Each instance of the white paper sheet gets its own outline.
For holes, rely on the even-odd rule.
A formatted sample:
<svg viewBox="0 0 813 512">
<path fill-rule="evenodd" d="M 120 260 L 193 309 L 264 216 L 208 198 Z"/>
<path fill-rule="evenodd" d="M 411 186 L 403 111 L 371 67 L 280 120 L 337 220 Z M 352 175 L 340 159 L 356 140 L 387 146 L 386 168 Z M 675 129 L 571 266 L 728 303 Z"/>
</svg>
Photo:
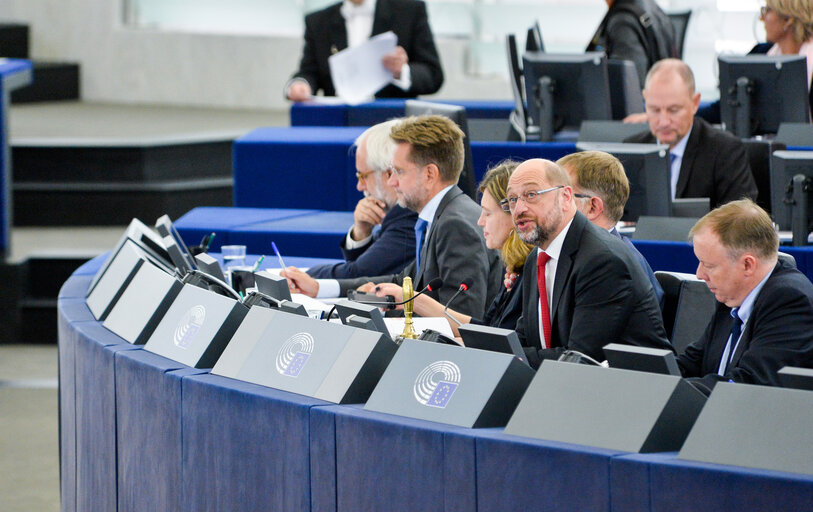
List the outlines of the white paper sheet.
<svg viewBox="0 0 813 512">
<path fill-rule="evenodd" d="M 328 61 L 335 90 L 337 95 L 349 104 L 358 104 L 370 100 L 376 92 L 392 81 L 392 73 L 383 66 L 382 61 L 384 56 L 394 51 L 397 44 L 397 37 L 391 30 L 373 37 L 363 44 L 354 48 L 345 49 L 329 57 Z"/>
</svg>

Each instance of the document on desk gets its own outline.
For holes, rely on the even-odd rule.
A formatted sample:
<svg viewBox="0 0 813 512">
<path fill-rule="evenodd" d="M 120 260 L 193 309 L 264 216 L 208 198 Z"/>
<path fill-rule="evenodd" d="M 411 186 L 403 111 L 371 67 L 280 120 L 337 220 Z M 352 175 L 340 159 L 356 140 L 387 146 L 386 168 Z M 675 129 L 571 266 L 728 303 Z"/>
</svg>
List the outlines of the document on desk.
<svg viewBox="0 0 813 512">
<path fill-rule="evenodd" d="M 329 57 L 328 61 L 336 94 L 349 104 L 357 104 L 367 101 L 379 90 L 392 80 L 392 73 L 383 66 L 382 61 L 384 56 L 394 51 L 397 44 L 397 37 L 391 30 L 382 34 L 372 37 L 365 43 L 356 47 L 343 50 Z"/>
</svg>

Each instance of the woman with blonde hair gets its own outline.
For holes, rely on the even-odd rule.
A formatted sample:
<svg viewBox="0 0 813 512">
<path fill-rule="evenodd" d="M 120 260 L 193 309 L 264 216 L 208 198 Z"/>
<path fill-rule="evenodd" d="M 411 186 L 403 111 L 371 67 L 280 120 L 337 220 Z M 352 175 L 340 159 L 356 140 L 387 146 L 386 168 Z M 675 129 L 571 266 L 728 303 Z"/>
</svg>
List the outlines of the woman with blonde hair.
<svg viewBox="0 0 813 512">
<path fill-rule="evenodd" d="M 767 50 L 767 55 L 801 55 L 806 57 L 808 76 L 807 75 L 809 89 L 813 75 L 813 7 L 810 0 L 767 0 L 765 6 L 761 7 L 760 16 L 765 28 L 767 42 L 774 44 Z"/>
</svg>

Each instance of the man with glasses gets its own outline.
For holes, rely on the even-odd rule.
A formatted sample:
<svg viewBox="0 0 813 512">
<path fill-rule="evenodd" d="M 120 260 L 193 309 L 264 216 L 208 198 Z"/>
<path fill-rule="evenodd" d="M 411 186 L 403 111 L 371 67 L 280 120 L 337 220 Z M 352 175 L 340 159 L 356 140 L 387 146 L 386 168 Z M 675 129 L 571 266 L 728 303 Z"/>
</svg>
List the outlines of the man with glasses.
<svg viewBox="0 0 813 512">
<path fill-rule="evenodd" d="M 730 201 L 745 198 L 756 199 L 757 193 L 744 144 L 732 135 L 714 128 L 701 118 L 696 118 L 701 95 L 695 91 L 695 83 L 692 71 L 684 62 L 676 59 L 664 59 L 654 65 L 647 76 L 644 92 L 646 117 L 650 130 L 626 139 L 625 142 L 653 144 L 657 142 L 669 146 L 671 163 L 671 194 L 673 198 L 690 198 L 709 197 L 711 209 Z"/>
<path fill-rule="evenodd" d="M 614 156 L 608 153 L 599 151 L 584 151 L 567 155 L 555 162 L 567 171 L 571 181 L 577 209 L 592 223 L 606 230 L 623 241 L 646 274 L 656 294 L 660 306 L 663 307 L 664 292 L 657 280 L 648 262 L 627 237 L 623 237 L 616 229 L 617 223 L 621 220 L 630 190 L 629 182 L 621 162 Z"/>
<path fill-rule="evenodd" d="M 662 322 L 660 309 L 654 291 L 645 274 L 621 240 L 589 222 L 576 208 L 573 191 L 567 172 L 554 162 L 533 158 L 521 164 L 510 178 L 505 206 L 510 210 L 520 239 L 539 248 L 530 254 L 523 270 L 523 313 L 517 324 L 517 332 L 525 348 L 529 363 L 537 368 L 543 359 L 556 359 L 567 350 L 577 351 L 599 361 L 605 360 L 602 349 L 608 342 L 671 350 Z"/>
<path fill-rule="evenodd" d="M 354 223 L 340 246 L 346 261 L 342 263 L 312 267 L 306 273 L 314 278 L 329 279 L 350 278 L 400 272 L 414 259 L 415 233 L 413 228 L 418 214 L 396 204 L 397 198 L 394 188 L 387 183 L 392 172 L 390 167 L 396 143 L 389 137 L 391 131 L 401 120 L 392 120 L 374 126 L 368 129 L 356 139 L 356 167 L 357 189 L 365 195 L 357 204 L 354 213 Z"/>
<path fill-rule="evenodd" d="M 487 249 L 483 234 L 477 223 L 481 208 L 456 185 L 463 167 L 464 156 L 463 133 L 453 121 L 441 116 L 432 115 L 406 118 L 391 131 L 391 137 L 396 145 L 388 184 L 395 188 L 398 205 L 418 213 L 418 220 L 415 224 L 416 244 L 409 250 L 415 260 L 400 273 L 353 279 L 321 280 L 314 287 L 293 268 L 286 269 L 283 274 L 289 280 L 292 290 L 316 297 L 344 296 L 348 290 L 353 289 L 393 296 L 400 301 L 402 281 L 405 276 L 411 277 L 414 289 L 419 291 L 436 278 L 442 279 L 441 287 L 428 293 L 436 300 L 466 315 L 481 317 L 501 286 L 503 274 L 497 251 Z M 467 284 L 468 292 L 457 293 L 462 283 Z"/>
</svg>

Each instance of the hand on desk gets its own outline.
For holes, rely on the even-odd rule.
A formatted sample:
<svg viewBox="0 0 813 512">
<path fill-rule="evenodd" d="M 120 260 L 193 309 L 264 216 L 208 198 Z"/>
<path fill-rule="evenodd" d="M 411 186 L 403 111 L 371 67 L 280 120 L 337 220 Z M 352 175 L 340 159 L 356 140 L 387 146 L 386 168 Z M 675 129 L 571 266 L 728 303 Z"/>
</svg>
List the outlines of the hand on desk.
<svg viewBox="0 0 813 512">
<path fill-rule="evenodd" d="M 387 212 L 385 211 L 386 203 L 369 196 L 362 199 L 358 202 L 354 211 L 354 224 L 351 236 L 356 241 L 365 239 L 371 236 L 373 227 L 382 223 Z"/>
<path fill-rule="evenodd" d="M 385 298 L 388 294 L 395 298 L 395 302 L 399 302 L 403 301 L 403 291 L 402 287 L 393 283 L 380 283 L 372 287 L 369 293 L 375 293 L 379 297 Z M 396 309 L 403 309 L 403 305 L 401 305 L 396 307 Z"/>
<path fill-rule="evenodd" d="M 300 293 L 312 297 L 316 297 L 319 289 L 319 285 L 317 281 L 306 273 L 299 269 L 291 266 L 281 270 L 280 275 L 288 280 L 289 289 L 290 289 L 292 293 Z"/>
<path fill-rule="evenodd" d="M 646 113 L 634 113 L 627 116 L 623 119 L 623 123 L 644 123 L 648 122 L 647 115 Z"/>
</svg>

